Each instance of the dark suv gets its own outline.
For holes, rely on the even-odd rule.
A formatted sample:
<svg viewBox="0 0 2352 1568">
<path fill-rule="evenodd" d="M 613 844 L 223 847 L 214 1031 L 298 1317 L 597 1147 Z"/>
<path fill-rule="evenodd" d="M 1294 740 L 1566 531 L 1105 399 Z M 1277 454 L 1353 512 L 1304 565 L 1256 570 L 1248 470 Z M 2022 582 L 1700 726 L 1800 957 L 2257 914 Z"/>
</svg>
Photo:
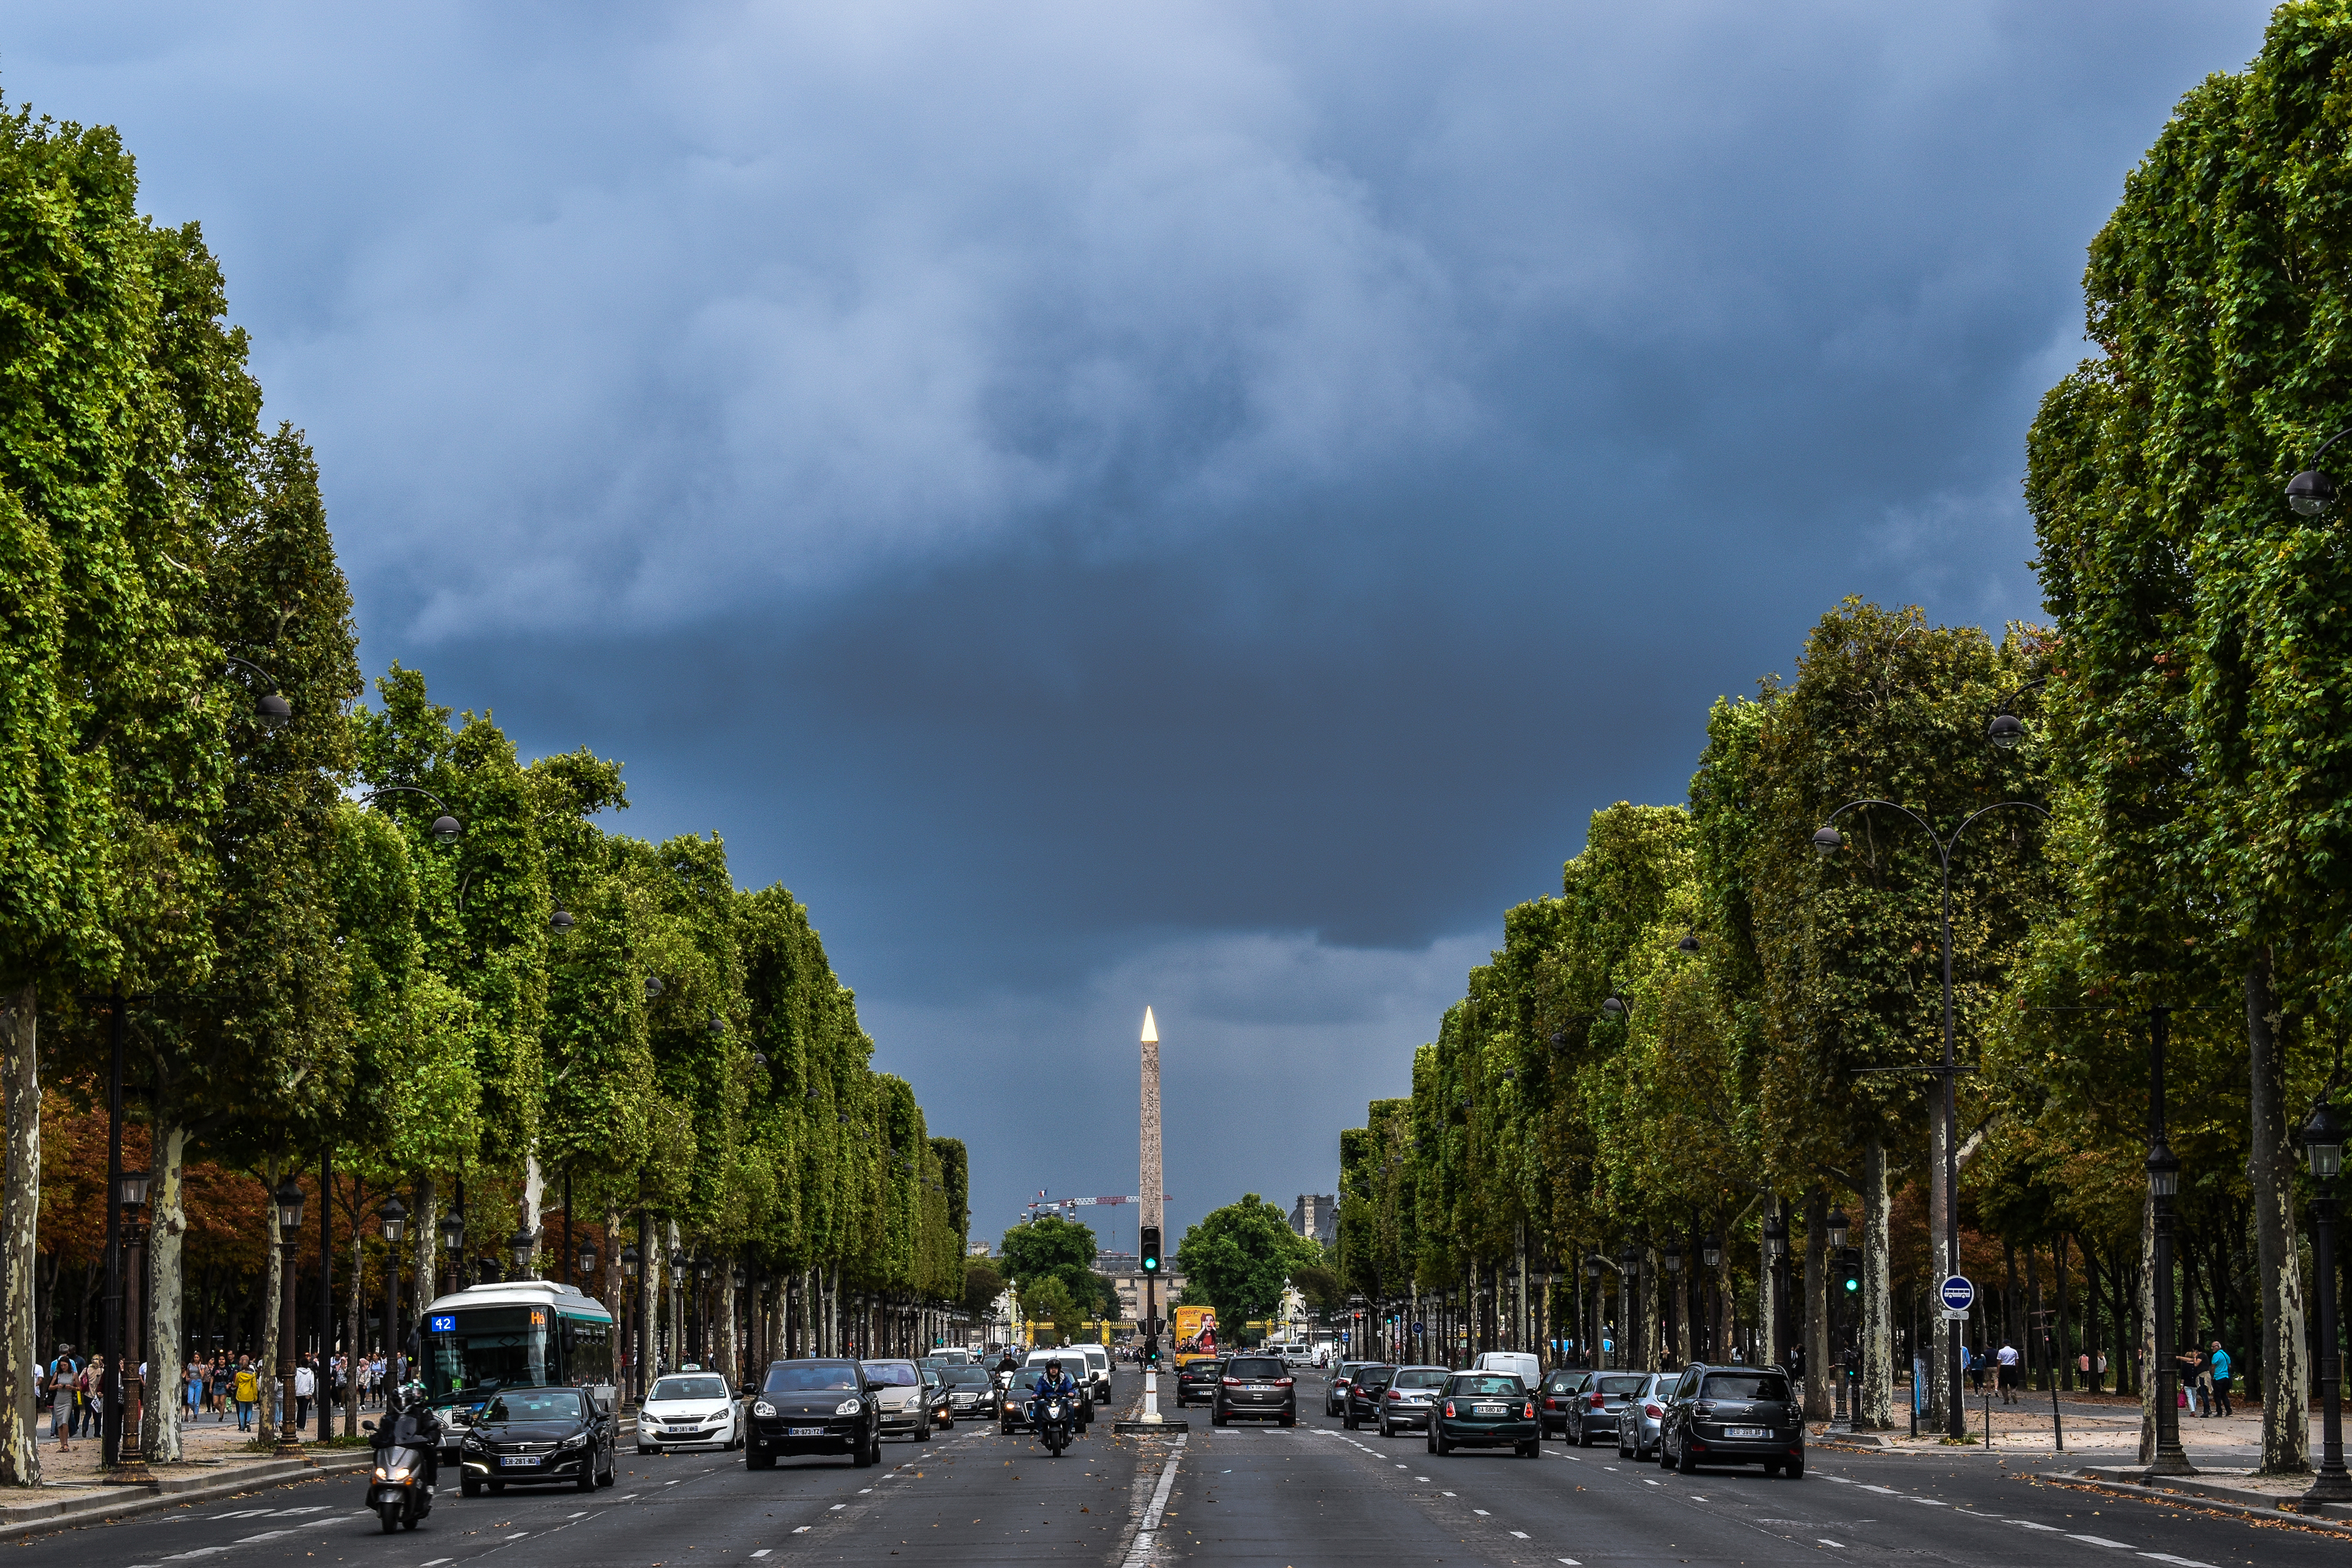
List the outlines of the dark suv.
<svg viewBox="0 0 2352 1568">
<path fill-rule="evenodd" d="M 1213 1402 L 1222 1374 L 1223 1360 L 1213 1357 L 1200 1357 L 1185 1363 L 1179 1369 L 1177 1379 L 1177 1402 L 1180 1407 L 1201 1402 Z"/>
<path fill-rule="evenodd" d="M 1376 1423 L 1380 1415 L 1382 1396 L 1398 1369 L 1392 1364 L 1370 1363 L 1357 1368 L 1344 1396 L 1343 1425 L 1349 1430 L 1356 1430 L 1360 1424 Z"/>
<path fill-rule="evenodd" d="M 1767 1475 L 1803 1475 L 1805 1427 L 1782 1368 L 1702 1365 L 1687 1366 L 1664 1402 L 1658 1448 L 1659 1465 L 1690 1474 L 1701 1465 L 1760 1463 Z"/>
<path fill-rule="evenodd" d="M 808 1359 L 772 1363 L 761 1389 L 751 1401 L 745 1454 L 747 1468 L 771 1469 L 779 1457 L 813 1454 L 848 1455 L 860 1468 L 876 1464 L 880 1457 L 881 1410 L 878 1392 L 857 1361 L 846 1359 Z"/>
<path fill-rule="evenodd" d="M 1292 1375 L 1278 1354 L 1237 1354 L 1225 1359 L 1220 1382 L 1212 1397 L 1211 1425 L 1221 1427 L 1235 1417 L 1275 1418 L 1285 1427 L 1297 1425 L 1296 1390 Z"/>
</svg>

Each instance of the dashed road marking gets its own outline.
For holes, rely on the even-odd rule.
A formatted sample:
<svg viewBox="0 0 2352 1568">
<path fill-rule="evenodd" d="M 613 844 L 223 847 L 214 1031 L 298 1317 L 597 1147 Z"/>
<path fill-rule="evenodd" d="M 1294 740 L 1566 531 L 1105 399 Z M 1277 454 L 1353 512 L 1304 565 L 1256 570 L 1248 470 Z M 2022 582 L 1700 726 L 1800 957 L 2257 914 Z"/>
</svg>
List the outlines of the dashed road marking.
<svg viewBox="0 0 2352 1568">
<path fill-rule="evenodd" d="M 1512 1531 L 1508 1532 L 1516 1538 L 1523 1540 L 1530 1539 L 1527 1532 L 1517 1531 Z"/>
<path fill-rule="evenodd" d="M 772 1549 L 760 1549 L 751 1552 L 751 1556 L 755 1559 L 763 1558 L 769 1555 Z"/>
<path fill-rule="evenodd" d="M 2171 1564 L 2178 1568 L 2213 1568 L 2213 1565 L 2164 1552 L 2143 1552 L 2139 1555 Z"/>
<path fill-rule="evenodd" d="M 2126 1543 L 2086 1534 L 2070 1534 L 2069 1538 L 2105 1548 L 2125 1550 L 2134 1550 Z"/>
<path fill-rule="evenodd" d="M 1827 1538 L 1817 1538 L 1820 1544 L 1837 1549 L 1844 1550 L 1844 1543 Z"/>
<path fill-rule="evenodd" d="M 1474 1509 L 1474 1513 L 1483 1517 L 1490 1517 L 1489 1511 L 1482 1509 Z"/>
</svg>

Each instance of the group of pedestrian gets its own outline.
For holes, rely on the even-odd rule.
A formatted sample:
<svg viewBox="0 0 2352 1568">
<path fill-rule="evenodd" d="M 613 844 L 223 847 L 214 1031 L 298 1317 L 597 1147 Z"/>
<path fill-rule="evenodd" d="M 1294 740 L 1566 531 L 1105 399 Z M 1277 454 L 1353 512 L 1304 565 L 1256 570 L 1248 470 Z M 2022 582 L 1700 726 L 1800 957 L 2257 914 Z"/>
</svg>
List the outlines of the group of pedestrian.
<svg viewBox="0 0 2352 1568">
<path fill-rule="evenodd" d="M 2190 1414 L 2196 1416 L 2233 1415 L 2231 1394 L 2233 1372 L 2230 1355 L 2216 1338 L 2202 1352 L 2193 1347 L 2177 1358 L 2179 1363 L 2182 1398 Z"/>
<path fill-rule="evenodd" d="M 93 1434 L 98 1426 L 105 1365 L 103 1356 L 79 1360 L 69 1344 L 61 1342 L 48 1363 L 35 1366 L 36 1402 L 47 1401 L 51 1411 L 51 1436 L 57 1439 L 59 1452 L 70 1452 L 70 1439 Z"/>
</svg>

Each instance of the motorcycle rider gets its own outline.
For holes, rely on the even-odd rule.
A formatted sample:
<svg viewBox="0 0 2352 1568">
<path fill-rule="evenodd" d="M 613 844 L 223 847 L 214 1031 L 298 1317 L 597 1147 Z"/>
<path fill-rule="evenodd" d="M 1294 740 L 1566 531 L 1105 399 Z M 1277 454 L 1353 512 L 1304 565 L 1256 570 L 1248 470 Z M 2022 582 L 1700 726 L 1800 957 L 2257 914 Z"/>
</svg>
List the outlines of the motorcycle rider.
<svg viewBox="0 0 2352 1568">
<path fill-rule="evenodd" d="M 394 1408 L 371 1434 L 371 1445 L 381 1451 L 398 1447 L 418 1450 L 425 1454 L 423 1485 L 433 1489 L 437 1482 L 437 1465 L 441 1441 L 441 1426 L 436 1411 L 427 1404 L 425 1388 L 421 1381 L 413 1381 L 391 1395 Z"/>
<path fill-rule="evenodd" d="M 1030 1412 L 1033 1421 L 1041 1417 L 1043 1402 L 1052 1398 L 1060 1398 L 1067 1402 L 1075 1413 L 1078 1391 L 1075 1383 L 1063 1370 L 1061 1360 L 1049 1359 L 1034 1386 Z"/>
</svg>

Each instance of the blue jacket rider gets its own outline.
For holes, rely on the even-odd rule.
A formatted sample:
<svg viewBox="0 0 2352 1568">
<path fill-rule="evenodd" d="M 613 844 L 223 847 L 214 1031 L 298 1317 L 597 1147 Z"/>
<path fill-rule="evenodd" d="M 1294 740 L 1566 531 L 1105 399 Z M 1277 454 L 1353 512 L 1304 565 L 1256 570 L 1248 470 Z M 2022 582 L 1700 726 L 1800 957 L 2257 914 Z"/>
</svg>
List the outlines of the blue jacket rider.
<svg viewBox="0 0 2352 1568">
<path fill-rule="evenodd" d="M 1046 1362 L 1045 1371 L 1036 1380 L 1033 1392 L 1037 1401 L 1056 1396 L 1075 1402 L 1076 1392 L 1076 1383 L 1062 1370 L 1062 1364 L 1058 1358 Z"/>
</svg>

